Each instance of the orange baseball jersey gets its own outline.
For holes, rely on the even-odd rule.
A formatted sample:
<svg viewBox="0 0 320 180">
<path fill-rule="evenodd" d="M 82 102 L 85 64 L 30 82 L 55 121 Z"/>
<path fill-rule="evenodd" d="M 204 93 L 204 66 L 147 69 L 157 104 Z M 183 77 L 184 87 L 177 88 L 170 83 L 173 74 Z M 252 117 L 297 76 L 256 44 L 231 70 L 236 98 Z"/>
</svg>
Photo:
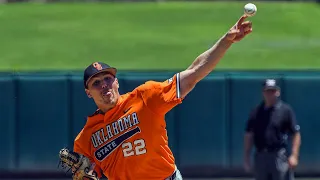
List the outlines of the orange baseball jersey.
<svg viewBox="0 0 320 180">
<path fill-rule="evenodd" d="M 169 149 L 165 118 L 165 114 L 174 107 L 182 102 L 180 95 L 179 82 L 179 72 L 171 78 L 163 82 L 148 81 L 127 94 L 121 95 L 119 100 L 116 106 L 105 114 L 102 114 L 98 111 L 87 119 L 87 123 L 75 139 L 74 146 L 74 151 L 83 154 L 96 164 L 95 168 L 100 178 L 102 173 L 110 180 L 158 180 L 167 178 L 175 171 L 175 161 L 171 150 Z"/>
</svg>

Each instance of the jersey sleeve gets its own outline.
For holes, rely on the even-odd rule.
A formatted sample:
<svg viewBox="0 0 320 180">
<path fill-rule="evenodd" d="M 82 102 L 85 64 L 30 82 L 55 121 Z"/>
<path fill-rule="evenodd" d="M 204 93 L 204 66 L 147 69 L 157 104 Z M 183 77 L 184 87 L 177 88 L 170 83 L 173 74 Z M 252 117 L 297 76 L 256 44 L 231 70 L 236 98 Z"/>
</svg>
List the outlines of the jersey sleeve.
<svg viewBox="0 0 320 180">
<path fill-rule="evenodd" d="M 90 162 L 95 164 L 94 169 L 94 170 L 97 174 L 99 178 L 101 178 L 103 173 L 102 172 L 100 167 L 96 164 L 95 163 L 93 159 L 90 155 L 89 149 L 90 145 L 91 144 L 86 144 L 83 142 L 89 142 L 91 141 L 86 141 L 85 138 L 84 129 L 82 129 L 82 130 L 77 136 L 75 139 L 74 144 L 73 151 L 77 153 L 81 154 L 87 157 L 90 161 Z"/>
<path fill-rule="evenodd" d="M 182 99 L 183 100 L 180 96 L 180 79 L 179 72 L 172 77 L 162 82 L 150 81 L 149 81 L 144 84 L 139 88 L 143 99 L 146 106 L 154 112 L 163 115 L 165 114 L 178 104 L 182 103 Z"/>
<path fill-rule="evenodd" d="M 288 108 L 287 121 L 287 128 L 289 133 L 293 134 L 300 131 L 300 126 L 297 121 L 296 118 L 295 114 L 292 108 L 290 107 Z"/>
</svg>

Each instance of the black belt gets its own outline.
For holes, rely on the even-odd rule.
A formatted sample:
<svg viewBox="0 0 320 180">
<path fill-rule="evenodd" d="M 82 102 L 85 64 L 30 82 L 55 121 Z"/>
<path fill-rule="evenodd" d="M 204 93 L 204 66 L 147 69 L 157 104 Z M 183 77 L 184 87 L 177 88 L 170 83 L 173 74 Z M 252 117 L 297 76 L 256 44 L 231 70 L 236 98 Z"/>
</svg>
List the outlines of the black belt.
<svg viewBox="0 0 320 180">
<path fill-rule="evenodd" d="M 255 151 L 260 152 L 277 152 L 284 147 L 276 147 L 278 148 L 272 147 L 273 148 L 267 147 L 269 148 L 257 148 L 257 150 Z"/>
</svg>

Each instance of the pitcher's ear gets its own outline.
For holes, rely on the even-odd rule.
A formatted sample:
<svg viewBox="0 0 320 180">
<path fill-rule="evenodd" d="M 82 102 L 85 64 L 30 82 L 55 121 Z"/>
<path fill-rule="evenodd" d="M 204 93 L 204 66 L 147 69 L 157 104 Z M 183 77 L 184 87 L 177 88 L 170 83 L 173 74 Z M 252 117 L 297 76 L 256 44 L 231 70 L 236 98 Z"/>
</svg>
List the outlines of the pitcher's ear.
<svg viewBox="0 0 320 180">
<path fill-rule="evenodd" d="M 119 83 L 117 78 L 115 78 L 116 84 L 117 84 L 117 88 L 119 88 Z"/>
<path fill-rule="evenodd" d="M 85 89 L 86 95 L 87 93 L 88 98 L 92 98 L 92 95 L 91 95 L 89 90 L 87 89 Z"/>
</svg>

